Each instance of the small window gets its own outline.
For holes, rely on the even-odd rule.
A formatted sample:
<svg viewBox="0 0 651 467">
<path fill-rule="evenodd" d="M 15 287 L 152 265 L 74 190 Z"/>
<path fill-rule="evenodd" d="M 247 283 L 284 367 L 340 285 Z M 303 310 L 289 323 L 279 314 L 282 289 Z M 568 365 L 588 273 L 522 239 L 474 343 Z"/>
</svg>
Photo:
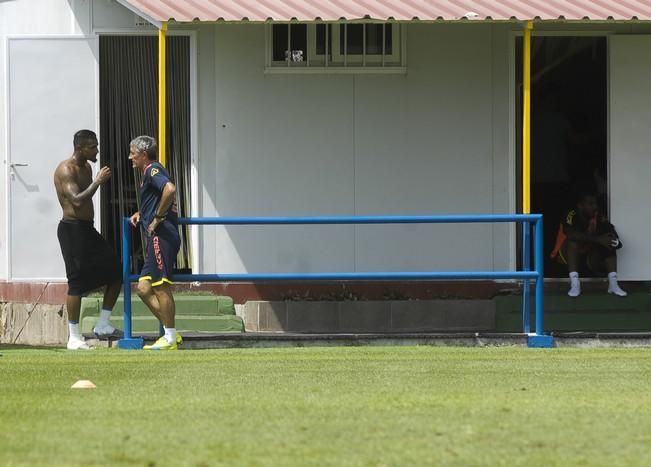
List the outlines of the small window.
<svg viewBox="0 0 651 467">
<path fill-rule="evenodd" d="M 392 50 L 392 28 L 382 24 L 350 24 L 339 28 L 340 55 L 348 54 L 349 55 L 374 55 L 391 54 Z M 347 48 L 344 47 L 347 43 Z"/>
<path fill-rule="evenodd" d="M 366 65 L 400 65 L 400 56 L 394 45 L 394 36 L 398 35 L 399 24 L 377 24 L 342 24 L 339 28 L 339 34 L 335 39 L 333 61 Z"/>
<path fill-rule="evenodd" d="M 316 37 L 315 35 L 316 50 L 316 54 L 324 56 L 332 49 L 332 43 L 331 39 L 332 35 L 332 25 L 318 24 L 315 27 Z"/>
<path fill-rule="evenodd" d="M 267 49 L 268 55 L 266 72 L 284 72 L 300 70 L 314 72 L 329 70 L 335 72 L 362 72 L 366 70 L 373 72 L 404 72 L 406 68 L 404 57 L 405 42 L 399 23 L 350 23 L 339 24 L 311 23 L 309 24 L 274 24 L 269 27 L 267 36 L 268 40 Z"/>
<path fill-rule="evenodd" d="M 279 25 L 273 24 L 273 62 L 285 62 L 289 60 L 294 63 L 298 63 L 303 62 L 307 55 L 307 25 L 303 24 L 287 25 Z"/>
</svg>

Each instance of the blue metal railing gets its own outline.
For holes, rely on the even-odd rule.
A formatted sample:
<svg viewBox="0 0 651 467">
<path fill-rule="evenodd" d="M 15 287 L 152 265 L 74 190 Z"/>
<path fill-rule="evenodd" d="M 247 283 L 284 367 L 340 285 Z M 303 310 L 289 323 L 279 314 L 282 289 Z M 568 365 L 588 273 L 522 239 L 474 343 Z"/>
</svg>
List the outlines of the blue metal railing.
<svg viewBox="0 0 651 467">
<path fill-rule="evenodd" d="M 542 235 L 543 217 L 539 214 L 520 214 L 502 215 L 450 215 L 428 216 L 331 216 L 309 217 L 212 217 L 180 218 L 178 223 L 189 225 L 289 225 L 356 224 L 423 224 L 446 223 L 523 223 L 523 269 L 519 271 L 439 272 L 341 272 L 319 273 L 254 273 L 232 274 L 174 274 L 174 280 L 180 282 L 205 281 L 235 282 L 250 281 L 293 281 L 372 280 L 429 280 L 452 279 L 514 279 L 523 280 L 523 332 L 528 335 L 529 346 L 538 347 L 552 347 L 553 339 L 543 333 L 543 244 Z M 123 277 L 124 299 L 124 339 L 120 340 L 118 345 L 122 348 L 142 348 L 142 338 L 133 338 L 132 333 L 131 298 L 131 283 L 138 281 L 138 276 L 131 274 L 130 252 L 131 248 L 131 228 L 128 217 L 123 219 Z M 530 334 L 530 280 L 535 280 L 535 334 Z M 534 270 L 530 266 L 531 240 L 531 226 L 534 230 Z"/>
</svg>

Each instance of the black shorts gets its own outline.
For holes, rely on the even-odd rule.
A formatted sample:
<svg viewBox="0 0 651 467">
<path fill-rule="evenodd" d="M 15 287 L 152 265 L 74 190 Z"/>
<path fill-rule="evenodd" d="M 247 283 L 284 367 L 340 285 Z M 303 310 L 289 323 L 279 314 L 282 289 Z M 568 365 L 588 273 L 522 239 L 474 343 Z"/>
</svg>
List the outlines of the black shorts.
<svg viewBox="0 0 651 467">
<path fill-rule="evenodd" d="M 153 286 L 157 286 L 164 283 L 173 284 L 172 279 L 174 267 L 180 246 L 180 237 L 177 226 L 168 221 L 164 221 L 158 227 L 153 236 L 147 238 L 147 255 L 140 276 L 139 280 L 150 280 Z"/>
<path fill-rule="evenodd" d="M 58 227 L 57 234 L 65 264 L 69 288 L 68 295 L 79 296 L 105 285 L 121 280 L 121 265 L 114 251 L 105 239 L 95 230 L 92 221 L 70 220 L 60 220 Z"/>
</svg>

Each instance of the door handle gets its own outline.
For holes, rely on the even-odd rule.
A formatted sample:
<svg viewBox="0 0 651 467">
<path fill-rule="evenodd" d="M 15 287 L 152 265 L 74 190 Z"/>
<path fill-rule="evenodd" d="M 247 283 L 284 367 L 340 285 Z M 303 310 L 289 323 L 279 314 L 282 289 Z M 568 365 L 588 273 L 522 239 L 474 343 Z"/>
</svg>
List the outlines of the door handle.
<svg viewBox="0 0 651 467">
<path fill-rule="evenodd" d="M 14 180 L 16 176 L 15 167 L 26 167 L 30 165 L 27 163 L 10 163 L 10 169 L 9 174 L 12 180 Z"/>
</svg>

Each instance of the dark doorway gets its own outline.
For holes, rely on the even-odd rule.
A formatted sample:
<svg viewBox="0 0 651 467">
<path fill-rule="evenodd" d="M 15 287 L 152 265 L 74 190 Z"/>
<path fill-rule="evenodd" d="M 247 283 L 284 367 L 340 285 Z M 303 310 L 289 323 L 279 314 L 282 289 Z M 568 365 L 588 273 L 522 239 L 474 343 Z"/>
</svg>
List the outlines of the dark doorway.
<svg viewBox="0 0 651 467">
<path fill-rule="evenodd" d="M 608 204 L 607 155 L 607 41 L 605 37 L 553 37 L 532 37 L 531 152 L 531 211 L 544 214 L 545 277 L 566 277 L 567 270 L 550 258 L 559 224 L 573 206 L 579 193 L 589 191 L 597 195 L 602 211 L 607 214 Z M 518 197 L 518 212 L 521 212 L 522 189 L 521 184 L 522 138 L 522 37 L 516 41 L 517 163 Z"/>
<path fill-rule="evenodd" d="M 140 174 L 133 170 L 128 158 L 130 140 L 140 135 L 149 135 L 158 138 L 158 38 L 154 36 L 100 36 L 100 164 L 110 166 L 113 174 L 109 182 L 102 186 L 102 214 L 101 219 L 102 233 L 118 252 L 122 250 L 121 219 L 139 210 L 139 196 Z M 167 167 L 177 187 L 177 203 L 181 217 L 190 217 L 190 173 L 191 167 L 190 144 L 190 44 L 188 36 L 170 36 L 167 40 Z M 188 226 L 181 226 L 181 247 L 177 260 L 177 269 L 191 271 L 191 259 Z M 142 237 L 134 231 L 131 263 L 133 267 L 132 273 L 138 272 L 142 261 Z"/>
</svg>

